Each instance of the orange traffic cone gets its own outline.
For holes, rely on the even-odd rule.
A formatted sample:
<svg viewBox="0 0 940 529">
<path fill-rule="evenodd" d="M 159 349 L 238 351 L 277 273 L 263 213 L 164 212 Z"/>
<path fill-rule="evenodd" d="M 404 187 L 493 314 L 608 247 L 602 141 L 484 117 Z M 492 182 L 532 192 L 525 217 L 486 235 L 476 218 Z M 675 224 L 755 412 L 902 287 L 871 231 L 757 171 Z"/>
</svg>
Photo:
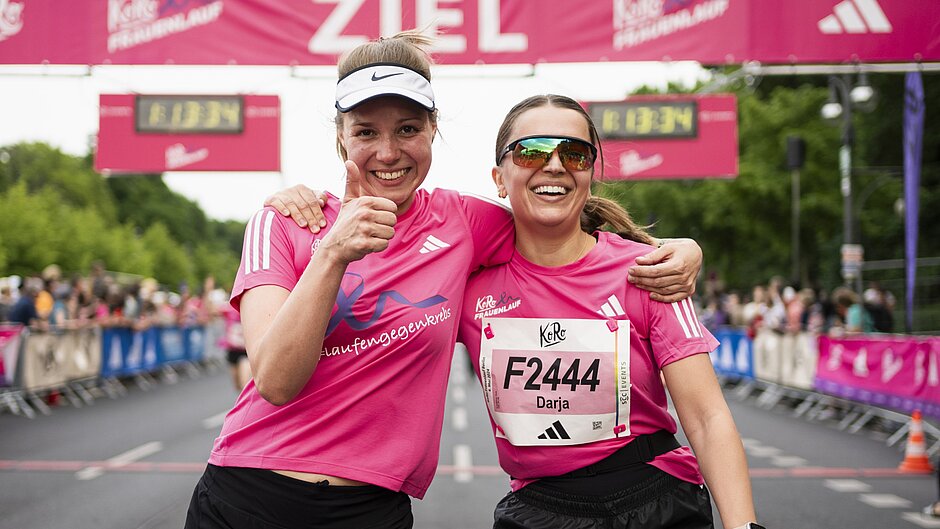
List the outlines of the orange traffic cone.
<svg viewBox="0 0 940 529">
<path fill-rule="evenodd" d="M 909 428 L 909 433 L 905 450 L 905 458 L 899 466 L 897 470 L 907 473 L 932 473 L 934 469 L 929 461 L 927 456 L 921 414 L 919 410 L 914 410 L 911 417 L 911 422 Z"/>
</svg>

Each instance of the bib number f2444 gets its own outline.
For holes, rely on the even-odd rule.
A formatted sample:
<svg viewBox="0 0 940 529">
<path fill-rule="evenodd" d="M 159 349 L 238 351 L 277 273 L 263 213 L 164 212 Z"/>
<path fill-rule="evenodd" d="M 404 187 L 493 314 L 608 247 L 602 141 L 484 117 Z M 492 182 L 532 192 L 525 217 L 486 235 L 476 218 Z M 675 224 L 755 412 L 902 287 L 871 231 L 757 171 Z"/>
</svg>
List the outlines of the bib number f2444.
<svg viewBox="0 0 940 529">
<path fill-rule="evenodd" d="M 481 378 L 487 405 L 497 427 L 497 435 L 518 446 L 582 444 L 629 435 L 630 377 L 629 366 L 629 321 L 505 318 L 484 318 L 480 357 Z"/>
</svg>

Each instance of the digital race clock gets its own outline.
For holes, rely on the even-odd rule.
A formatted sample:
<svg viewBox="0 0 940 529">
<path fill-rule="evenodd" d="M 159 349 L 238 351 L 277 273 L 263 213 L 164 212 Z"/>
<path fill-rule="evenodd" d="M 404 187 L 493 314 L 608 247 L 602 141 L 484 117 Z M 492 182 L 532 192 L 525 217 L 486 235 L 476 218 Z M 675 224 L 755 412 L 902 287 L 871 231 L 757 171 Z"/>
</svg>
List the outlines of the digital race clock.
<svg viewBox="0 0 940 529">
<path fill-rule="evenodd" d="M 698 113 L 697 102 L 693 100 L 641 100 L 635 101 L 592 103 L 588 105 L 588 111 L 595 123 L 601 139 L 630 139 L 634 140 L 647 139 L 696 138 L 698 133 Z"/>
<path fill-rule="evenodd" d="M 177 134 L 182 133 L 207 134 L 235 134 L 243 132 L 243 98 L 239 96 L 178 95 L 136 95 L 135 120 L 136 128 L 139 133 L 154 133 Z"/>
</svg>

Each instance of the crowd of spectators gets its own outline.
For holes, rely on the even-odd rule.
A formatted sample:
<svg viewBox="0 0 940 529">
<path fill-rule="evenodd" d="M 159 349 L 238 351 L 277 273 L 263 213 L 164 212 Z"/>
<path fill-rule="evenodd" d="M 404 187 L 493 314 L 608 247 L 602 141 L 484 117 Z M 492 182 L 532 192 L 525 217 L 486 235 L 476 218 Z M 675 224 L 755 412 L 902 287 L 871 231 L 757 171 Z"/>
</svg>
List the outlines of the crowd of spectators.
<svg viewBox="0 0 940 529">
<path fill-rule="evenodd" d="M 17 323 L 44 330 L 76 328 L 89 325 L 130 327 L 140 331 L 154 325 L 167 326 L 178 325 L 184 327 L 205 324 L 215 317 L 228 298 L 224 290 L 216 288 L 211 277 L 196 292 L 183 284 L 175 292 L 160 285 L 154 279 L 107 272 L 103 262 L 95 262 L 88 275 L 72 275 L 66 279 L 57 265 L 49 265 L 40 274 L 24 277 L 12 276 L 0 278 L 0 322 Z"/>
<path fill-rule="evenodd" d="M 75 275 L 65 279 L 58 266 L 50 265 L 39 274 L 22 278 L 15 276 L 0 278 L 0 322 L 20 323 L 42 329 L 73 328 L 88 325 L 132 327 L 139 330 L 154 325 L 168 326 L 173 325 L 185 326 L 201 325 L 220 315 L 227 302 L 227 293 L 210 278 L 195 293 L 185 284 L 176 292 L 161 286 L 153 279 L 106 272 L 103 262 L 96 262 L 87 276 Z M 771 278 L 767 285 L 755 285 L 750 293 L 743 296 L 736 290 L 727 290 L 715 274 L 709 274 L 705 281 L 705 290 L 699 312 L 701 323 L 712 331 L 726 325 L 747 328 L 751 337 L 761 328 L 790 333 L 808 332 L 838 335 L 863 332 L 894 332 L 893 311 L 896 298 L 876 282 L 869 283 L 861 298 L 851 288 L 839 287 L 830 291 L 786 285 L 781 277 Z"/>
<path fill-rule="evenodd" d="M 801 288 L 795 285 L 786 285 L 781 277 L 773 277 L 766 285 L 755 285 L 746 297 L 733 290 L 726 290 L 716 275 L 710 274 L 706 279 L 702 307 L 699 313 L 701 323 L 711 330 L 727 325 L 746 328 L 752 337 L 762 328 L 782 333 L 810 332 L 820 334 L 840 335 L 856 333 L 894 333 L 893 312 L 896 300 L 892 293 L 884 289 L 876 282 L 870 282 L 861 297 L 849 287 L 838 287 L 830 291 L 821 289 Z"/>
</svg>

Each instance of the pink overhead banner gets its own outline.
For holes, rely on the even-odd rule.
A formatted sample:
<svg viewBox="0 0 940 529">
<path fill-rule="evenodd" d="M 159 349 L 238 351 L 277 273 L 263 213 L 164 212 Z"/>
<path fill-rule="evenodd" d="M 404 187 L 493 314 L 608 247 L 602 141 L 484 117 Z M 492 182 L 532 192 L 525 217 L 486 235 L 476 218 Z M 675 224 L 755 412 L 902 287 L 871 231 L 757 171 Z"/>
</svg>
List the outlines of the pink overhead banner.
<svg viewBox="0 0 940 529">
<path fill-rule="evenodd" d="M 577 3 L 521 0 L 277 0 L 107 0 L 72 2 L 57 0 L 0 0 L 0 64 L 85 64 L 310 65 L 335 64 L 337 55 L 371 38 L 417 27 L 439 32 L 435 53 L 440 64 L 693 60 L 709 65 L 755 60 L 766 64 L 940 61 L 940 1 L 931 0 L 586 0 Z"/>
</svg>

